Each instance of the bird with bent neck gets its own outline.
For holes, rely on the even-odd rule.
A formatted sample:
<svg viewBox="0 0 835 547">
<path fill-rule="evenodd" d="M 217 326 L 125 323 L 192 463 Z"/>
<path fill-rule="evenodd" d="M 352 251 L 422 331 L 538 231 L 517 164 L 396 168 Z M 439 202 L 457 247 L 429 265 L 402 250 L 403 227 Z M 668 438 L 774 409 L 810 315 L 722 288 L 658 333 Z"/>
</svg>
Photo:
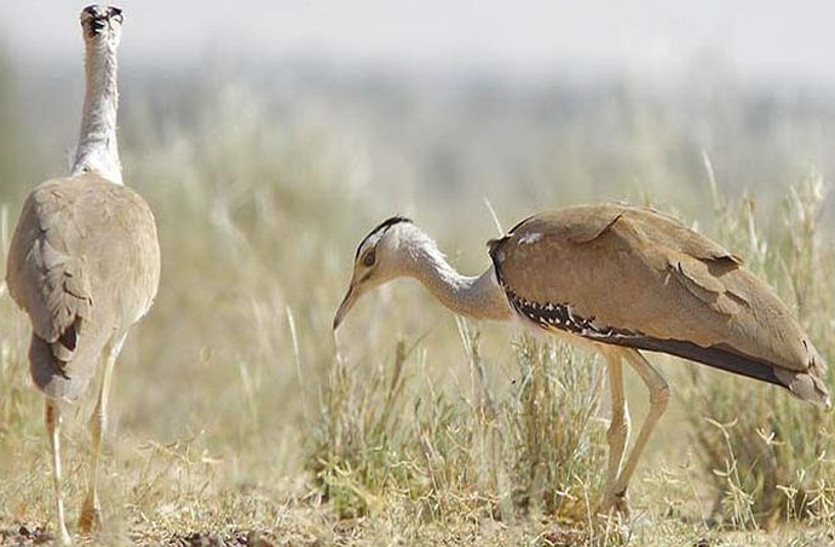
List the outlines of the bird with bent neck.
<svg viewBox="0 0 835 547">
<path fill-rule="evenodd" d="M 349 288 L 336 313 L 332 328 L 337 329 L 360 297 L 376 287 L 402 276 L 417 279 L 443 304 L 457 314 L 477 319 L 519 320 L 540 331 L 578 341 L 591 342 L 607 361 L 613 415 L 607 436 L 610 449 L 604 490 L 597 514 L 629 514 L 627 487 L 648 439 L 667 406 L 670 392 L 667 382 L 640 351 L 665 353 L 785 388 L 794 396 L 829 408 L 830 397 L 822 376 L 826 365 L 790 310 L 765 283 L 746 270 L 739 257 L 666 215 L 650 208 L 606 204 L 570 207 L 529 217 L 512 228 L 506 236 L 488 243 L 492 266 L 479 277 L 467 277 L 453 270 L 428 234 L 404 217 L 391 217 L 374 228 L 358 245 Z M 622 361 L 630 365 L 649 389 L 650 408 L 631 451 L 625 454 L 631 428 L 623 386 Z"/>
<path fill-rule="evenodd" d="M 504 296 L 496 283 L 493 273 L 489 270 L 479 277 L 469 277 L 461 275 L 450 266 L 432 239 L 407 219 L 400 217 L 392 217 L 376 227 L 361 243 L 357 251 L 353 277 L 347 294 L 335 317 L 333 326 L 335 330 L 354 304 L 364 293 L 397 277 L 411 277 L 420 281 L 439 301 L 458 314 L 479 319 L 511 319 L 512 314 Z"/>
</svg>

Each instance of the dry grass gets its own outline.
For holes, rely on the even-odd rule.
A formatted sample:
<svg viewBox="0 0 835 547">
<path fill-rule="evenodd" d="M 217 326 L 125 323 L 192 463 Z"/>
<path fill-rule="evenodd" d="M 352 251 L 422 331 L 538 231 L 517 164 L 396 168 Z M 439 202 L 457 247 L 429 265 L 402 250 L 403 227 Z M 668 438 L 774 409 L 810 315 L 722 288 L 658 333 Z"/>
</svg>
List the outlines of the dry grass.
<svg viewBox="0 0 835 547">
<path fill-rule="evenodd" d="M 713 509 L 713 518 L 732 527 L 771 528 L 777 521 L 798 520 L 830 527 L 834 525 L 835 462 L 829 453 L 833 438 L 833 414 L 788 398 L 779 390 L 749 382 L 730 382 L 691 366 L 688 378 L 690 386 L 685 395 L 693 438 L 702 456 L 705 468 L 718 492 Z M 775 244 L 769 245 L 752 218 L 750 202 L 738 208 L 717 201 L 717 213 L 729 236 L 736 231 L 743 247 L 753 249 L 752 267 L 781 290 L 784 300 L 794 306 L 827 362 L 833 362 L 830 309 L 834 289 L 831 274 L 835 265 L 831 248 L 824 247 L 820 225 L 826 187 L 819 175 L 813 173 L 794 186 L 785 201 L 784 214 Z M 829 386 L 834 378 L 831 367 L 827 376 Z"/>
<path fill-rule="evenodd" d="M 323 414 L 310 456 L 321 494 L 343 518 L 379 513 L 395 496 L 414 503 L 415 518 L 421 521 L 453 520 L 467 514 L 473 520 L 492 519 L 513 523 L 519 511 L 538 516 L 546 514 L 578 523 L 586 519 L 602 473 L 602 426 L 598 419 L 601 383 L 598 366 L 551 342 L 542 347 L 528 339 L 520 339 L 514 346 L 519 366 L 511 387 L 496 401 L 482 381 L 484 372 L 475 334 L 470 338 L 463 322 L 460 327 L 470 355 L 471 386 L 453 399 L 428 382 L 419 382 L 428 366 L 426 362 L 409 363 L 404 343 L 397 344 L 391 369 L 380 371 L 363 383 L 341 363 L 337 363 L 325 392 Z M 414 375 L 403 369 L 420 371 Z"/>
<path fill-rule="evenodd" d="M 599 495 L 605 455 L 606 401 L 601 362 L 547 339 L 531 339 L 507 327 L 456 321 L 408 282 L 362 301 L 335 340 L 330 330 L 331 316 L 342 293 L 356 242 L 381 214 L 366 197 L 374 189 L 349 182 L 357 160 L 339 139 L 338 126 L 305 120 L 280 128 L 245 87 L 232 86 L 199 98 L 198 119 L 171 132 L 127 134 L 124 156 L 129 182 L 148 198 L 158 218 L 164 259 L 162 289 L 152 313 L 131 336 L 117 369 L 102 484 L 106 523 L 99 544 L 234 545 L 413 545 L 436 544 L 487 545 L 826 545 L 832 523 L 831 419 L 775 390 L 708 371 L 685 374 L 662 362 L 679 386 L 669 418 L 654 440 L 655 449 L 637 473 L 632 495 L 636 515 L 625 527 L 607 532 L 589 526 L 590 509 Z M 0 296 L 0 543 L 34 542 L 52 527 L 51 493 L 41 397 L 30 388 L 26 365 L 27 324 L 4 291 Z M 764 233 L 756 228 L 749 200 L 741 208 L 717 201 L 715 218 L 702 218 L 726 244 L 747 256 L 752 268 L 772 281 L 801 314 L 823 354 L 835 361 L 830 325 L 833 263 L 831 242 L 821 236 L 816 185 L 800 185 L 788 202 L 784 223 Z M 70 519 L 76 518 L 85 484 L 89 398 L 69 410 L 64 451 Z M 5 250 L 19 203 L 9 203 L 2 216 L 2 243 Z M 454 221 L 436 233 L 444 248 L 463 242 Z M 486 266 L 465 256 L 453 259 L 466 269 Z M 631 401 L 641 401 L 645 393 L 630 388 Z M 697 441 L 693 450 L 680 441 L 689 436 Z M 634 404 L 633 419 L 639 419 L 641 404 Z M 441 212 L 464 206 L 457 201 Z"/>
</svg>

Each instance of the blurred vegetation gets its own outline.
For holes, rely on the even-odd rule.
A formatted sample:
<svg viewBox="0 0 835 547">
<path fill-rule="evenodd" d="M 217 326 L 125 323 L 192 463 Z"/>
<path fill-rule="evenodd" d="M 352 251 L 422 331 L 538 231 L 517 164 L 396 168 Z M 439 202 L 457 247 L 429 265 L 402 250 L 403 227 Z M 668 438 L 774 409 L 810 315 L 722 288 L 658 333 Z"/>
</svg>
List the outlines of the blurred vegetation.
<svg viewBox="0 0 835 547">
<path fill-rule="evenodd" d="M 412 283 L 398 283 L 362 300 L 336 338 L 330 331 L 332 315 L 346 287 L 356 243 L 383 216 L 403 212 L 417 217 L 462 271 L 475 272 L 489 265 L 482 243 L 497 231 L 482 199 L 489 198 L 505 228 L 532 211 L 583 201 L 650 201 L 685 218 L 738 253 L 799 312 L 820 352 L 832 362 L 833 252 L 820 176 L 833 173 L 835 105 L 819 94 L 751 89 L 721 79 L 655 91 L 622 81 L 517 84 L 485 76 L 445 80 L 292 65 L 242 75 L 223 67 L 166 73 L 123 68 L 120 132 L 127 183 L 146 196 L 157 217 L 163 252 L 162 288 L 152 312 L 130 336 L 115 376 L 111 427 L 102 477 L 106 545 L 182 541 L 191 530 L 237 538 L 242 530 L 264 530 L 291 544 L 578 544 L 613 544 L 585 523 L 599 495 L 608 400 L 600 379 L 605 368 L 592 357 L 549 340 L 529 340 L 508 326 L 457 321 Z M 653 356 L 673 382 L 674 399 L 633 482 L 632 501 L 637 510 L 624 540 L 638 545 L 796 544 L 824 537 L 833 524 L 832 418 L 774 388 Z M 39 181 L 63 173 L 75 136 L 81 100 L 81 72 L 14 66 L 15 85 L 2 66 L 0 114 L 14 120 L 0 129 L 0 190 L 10 213 L 2 217 L 4 250 L 24 192 Z M 19 522 L 51 523 L 52 509 L 40 395 L 30 388 L 26 361 L 28 326 L 3 290 L 0 300 L 0 532 Z M 69 520 L 77 515 L 87 449 L 87 400 L 68 411 L 65 450 Z M 627 382 L 634 420 L 641 415 L 645 393 L 638 382 Z M 771 526 L 768 536 L 748 531 Z"/>
<path fill-rule="evenodd" d="M 717 491 L 711 518 L 731 526 L 771 528 L 779 520 L 802 519 L 833 526 L 835 495 L 835 465 L 829 453 L 833 446 L 833 413 L 791 399 L 779 390 L 752 382 L 732 382 L 691 366 L 685 398 L 692 435 L 705 467 Z M 832 364 L 835 353 L 831 331 L 835 289 L 830 271 L 835 271 L 835 255 L 830 243 L 825 241 L 821 224 L 826 188 L 820 174 L 813 172 L 791 189 L 785 200 L 779 235 L 770 240 L 763 237 L 752 216 L 750 201 L 738 207 L 715 196 L 716 210 L 725 239 L 736 238 L 749 252 L 751 268 L 780 289 L 781 297 L 799 312 L 800 318 L 825 360 Z M 827 384 L 832 387 L 835 375 L 830 367 L 827 373 Z"/>
<path fill-rule="evenodd" d="M 398 343 L 390 370 L 380 371 L 365 383 L 341 362 L 337 362 L 325 390 L 322 413 L 311 448 L 309 467 L 316 477 L 324 500 L 331 502 L 342 517 L 354 517 L 381 512 L 387 503 L 402 495 L 416 504 L 416 519 L 454 521 L 464 515 L 477 520 L 492 518 L 512 524 L 519 509 L 538 516 L 545 514 L 576 523 L 585 523 L 601 484 L 604 462 L 603 424 L 597 419 L 600 407 L 603 367 L 555 342 L 539 344 L 526 336 L 513 344 L 518 368 L 512 388 L 495 401 L 484 381 L 486 373 L 478 345 L 478 334 L 471 334 L 463 320 L 459 325 L 471 366 L 472 391 L 451 399 L 430 382 L 418 383 L 421 375 L 407 370 L 426 371 L 426 353 L 410 364 L 404 342 Z"/>
<path fill-rule="evenodd" d="M 18 185 L 18 178 L 22 165 L 20 141 L 22 127 L 19 121 L 16 106 L 15 72 L 3 46 L 2 40 L 0 40 L 0 188 L 11 188 Z"/>
</svg>

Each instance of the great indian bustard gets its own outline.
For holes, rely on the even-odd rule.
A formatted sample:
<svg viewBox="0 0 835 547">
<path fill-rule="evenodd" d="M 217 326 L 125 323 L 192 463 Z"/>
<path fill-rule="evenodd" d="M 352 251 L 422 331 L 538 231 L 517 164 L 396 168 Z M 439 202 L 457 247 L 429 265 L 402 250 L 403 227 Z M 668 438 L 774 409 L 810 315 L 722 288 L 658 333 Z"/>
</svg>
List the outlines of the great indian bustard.
<svg viewBox="0 0 835 547">
<path fill-rule="evenodd" d="M 81 395 L 101 364 L 101 378 L 97 402 L 89 423 L 92 442 L 89 488 L 79 519 L 79 531 L 89 534 L 100 521 L 96 479 L 100 448 L 106 422 L 108 396 L 115 362 L 130 327 L 149 310 L 158 289 L 160 269 L 160 255 L 154 216 L 143 198 L 123 185 L 116 136 L 117 98 L 117 54 L 123 17 L 120 8 L 95 5 L 84 8 L 80 17 L 86 52 L 86 92 L 78 146 L 70 177 L 45 181 L 34 189 L 26 199 L 8 253 L 6 281 L 12 297 L 31 319 L 32 332 L 29 356 L 31 374 L 36 386 L 46 395 L 45 421 L 51 448 L 59 541 L 64 545 L 72 542 L 65 526 L 61 482 L 60 433 L 60 401 L 73 401 Z"/>
<path fill-rule="evenodd" d="M 530 217 L 512 228 L 507 236 L 487 243 L 493 266 L 478 278 L 461 276 L 447 263 L 432 239 L 405 217 L 392 217 L 376 227 L 358 246 L 350 287 L 334 318 L 334 330 L 359 298 L 369 290 L 397 277 L 415 277 L 443 304 L 460 315 L 483 319 L 507 320 L 515 317 L 545 332 L 594 343 L 607 360 L 613 416 L 607 434 L 609 453 L 605 491 L 598 511 L 629 513 L 626 490 L 644 447 L 669 401 L 669 385 L 638 350 L 667 353 L 783 387 L 801 399 L 830 406 L 829 394 L 821 378 L 825 364 L 790 311 L 763 282 L 744 269 L 739 258 L 675 220 L 652 209 L 617 205 L 576 206 Z M 628 458 L 624 459 L 630 426 L 623 386 L 622 359 L 634 369 L 649 389 L 650 409 Z"/>
</svg>

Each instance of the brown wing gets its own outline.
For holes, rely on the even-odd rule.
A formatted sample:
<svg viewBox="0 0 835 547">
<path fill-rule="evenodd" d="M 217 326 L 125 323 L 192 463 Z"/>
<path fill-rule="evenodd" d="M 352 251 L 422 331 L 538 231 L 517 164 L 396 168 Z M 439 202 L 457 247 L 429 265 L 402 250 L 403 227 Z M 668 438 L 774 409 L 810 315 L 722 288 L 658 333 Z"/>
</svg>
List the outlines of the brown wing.
<svg viewBox="0 0 835 547">
<path fill-rule="evenodd" d="M 824 365 L 791 312 L 766 285 L 742 267 L 741 260 L 717 244 L 671 218 L 650 209 L 615 205 L 573 207 L 532 217 L 516 226 L 508 236 L 490 246 L 497 275 L 517 310 L 548 330 L 566 330 L 598 341 L 670 353 L 785 386 L 802 397 L 819 400 L 827 396 L 823 383 L 807 378 L 807 372 L 816 374 Z"/>
<path fill-rule="evenodd" d="M 35 383 L 50 396 L 74 398 L 83 390 L 94 371 L 101 350 L 108 341 L 124 334 L 131 324 L 146 312 L 155 296 L 159 280 L 159 252 L 154 219 L 144 200 L 131 190 L 91 175 L 48 181 L 31 192 L 26 201 L 10 246 L 6 279 L 11 294 L 17 303 L 29 314 L 33 329 L 30 362 Z"/>
</svg>

